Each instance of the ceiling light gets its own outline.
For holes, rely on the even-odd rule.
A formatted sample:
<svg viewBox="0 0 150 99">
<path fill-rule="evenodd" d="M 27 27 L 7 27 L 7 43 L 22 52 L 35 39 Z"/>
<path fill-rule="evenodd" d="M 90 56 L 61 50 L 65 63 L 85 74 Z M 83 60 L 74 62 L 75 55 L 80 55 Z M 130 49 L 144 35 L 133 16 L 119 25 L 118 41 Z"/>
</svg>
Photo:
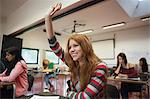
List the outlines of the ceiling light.
<svg viewBox="0 0 150 99">
<path fill-rule="evenodd" d="M 90 33 L 94 31 L 93 29 L 88 29 L 90 30 L 79 31 L 81 32 L 76 32 L 74 33 L 81 34 L 86 34 Z"/>
<path fill-rule="evenodd" d="M 146 17 L 140 19 L 143 21 L 147 21 L 150 20 L 150 16 Z"/>
<path fill-rule="evenodd" d="M 125 22 L 120 22 L 122 23 L 118 23 L 105 26 L 102 26 L 102 29 L 106 29 L 113 28 L 125 25 Z"/>
<path fill-rule="evenodd" d="M 137 0 L 140 1 L 145 1 L 143 0 Z"/>
</svg>

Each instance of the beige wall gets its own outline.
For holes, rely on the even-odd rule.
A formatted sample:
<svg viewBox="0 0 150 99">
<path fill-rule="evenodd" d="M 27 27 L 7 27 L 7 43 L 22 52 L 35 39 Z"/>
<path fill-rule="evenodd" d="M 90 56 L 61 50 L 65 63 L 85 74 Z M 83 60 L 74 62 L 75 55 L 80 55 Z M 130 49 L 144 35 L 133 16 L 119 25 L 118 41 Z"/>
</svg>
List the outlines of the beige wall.
<svg viewBox="0 0 150 99">
<path fill-rule="evenodd" d="M 0 0 L 0 56 L 1 58 L 1 53 L 2 41 L 2 16 L 1 18 L 2 14 L 1 16 L 2 10 L 1 6 L 2 8 L 1 4 L 2 0 Z"/>
<path fill-rule="evenodd" d="M 44 52 L 46 50 L 50 50 L 48 43 L 47 36 L 45 32 L 43 32 L 43 28 L 42 27 L 36 28 L 32 30 L 28 31 L 23 34 L 17 37 L 22 38 L 23 38 L 23 47 L 31 48 L 35 48 L 39 49 L 39 64 L 37 65 L 27 65 L 30 67 L 42 66 L 42 61 L 44 58 L 45 57 Z M 57 36 L 57 38 L 63 48 L 64 50 L 66 46 L 66 44 L 67 36 L 65 35 L 61 35 L 63 36 Z"/>
<path fill-rule="evenodd" d="M 102 39 L 106 39 L 113 38 L 115 33 L 115 59 L 113 60 L 103 60 L 110 65 L 112 65 L 112 66 L 116 64 L 116 57 L 120 52 L 124 52 L 127 56 L 129 62 L 132 63 L 138 63 L 139 58 L 142 57 L 146 57 L 148 59 L 148 63 L 150 64 L 150 60 L 148 55 L 150 47 L 150 43 L 148 43 L 150 40 L 149 31 L 150 33 L 149 28 L 149 26 L 144 26 L 140 27 L 134 28 L 123 30 L 107 33 L 105 33 L 93 36 L 92 39 L 94 39 L 98 40 L 99 37 L 102 41 Z"/>
<path fill-rule="evenodd" d="M 148 28 L 149 33 L 148 38 L 149 36 L 148 43 L 148 60 L 150 60 L 150 24 Z M 149 62 L 149 64 L 150 64 L 150 63 Z M 149 69 L 150 69 L 150 68 L 149 67 Z"/>
<path fill-rule="evenodd" d="M 118 53 L 123 52 L 127 55 L 128 61 L 131 63 L 138 63 L 138 61 L 140 58 L 141 57 L 146 57 L 147 59 L 149 58 L 148 53 L 150 53 L 149 51 L 150 47 L 150 42 L 149 44 L 150 39 L 150 35 L 149 26 L 142 26 L 144 27 L 140 27 L 123 30 L 107 33 L 96 35 L 90 37 L 94 40 L 99 40 L 113 38 L 115 33 L 115 59 L 111 60 L 104 60 L 110 67 L 115 65 L 116 63 L 116 55 L 117 57 Z M 23 38 L 23 47 L 36 48 L 40 49 L 40 55 L 39 66 L 40 66 L 42 61 L 44 57 L 44 50 L 50 50 L 47 39 L 46 32 L 45 34 L 42 30 L 42 28 L 38 28 L 27 32 L 22 35 L 18 36 L 21 38 Z M 57 36 L 58 40 L 64 49 L 66 47 L 67 41 L 68 36 L 64 35 L 60 36 Z M 148 59 L 148 63 L 150 64 L 150 62 Z M 30 65 L 31 67 L 34 65 Z"/>
</svg>

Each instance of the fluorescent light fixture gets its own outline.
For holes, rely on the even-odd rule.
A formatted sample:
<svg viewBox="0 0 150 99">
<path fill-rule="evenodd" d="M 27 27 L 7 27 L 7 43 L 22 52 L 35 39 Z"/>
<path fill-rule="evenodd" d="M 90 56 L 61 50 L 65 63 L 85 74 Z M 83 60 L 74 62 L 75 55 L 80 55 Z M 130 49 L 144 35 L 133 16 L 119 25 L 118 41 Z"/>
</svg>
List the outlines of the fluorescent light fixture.
<svg viewBox="0 0 150 99">
<path fill-rule="evenodd" d="M 150 16 L 146 17 L 140 19 L 143 21 L 147 21 L 150 20 Z"/>
<path fill-rule="evenodd" d="M 102 29 L 108 29 L 118 27 L 125 25 L 125 22 L 120 22 L 122 23 L 118 23 L 105 26 L 102 26 Z"/>
<path fill-rule="evenodd" d="M 140 1 L 145 1 L 143 0 L 137 0 Z"/>
<path fill-rule="evenodd" d="M 81 34 L 86 34 L 90 33 L 94 31 L 93 29 L 88 29 L 90 30 L 86 30 L 77 32 L 74 33 Z"/>
</svg>

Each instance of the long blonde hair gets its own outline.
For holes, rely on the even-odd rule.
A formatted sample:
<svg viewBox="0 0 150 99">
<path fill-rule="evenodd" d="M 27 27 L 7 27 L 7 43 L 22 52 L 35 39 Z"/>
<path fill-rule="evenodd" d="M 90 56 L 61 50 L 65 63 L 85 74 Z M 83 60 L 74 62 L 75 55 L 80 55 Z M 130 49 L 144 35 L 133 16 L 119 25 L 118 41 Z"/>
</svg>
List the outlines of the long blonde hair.
<svg viewBox="0 0 150 99">
<path fill-rule="evenodd" d="M 78 80 L 78 76 L 79 77 L 81 89 L 82 91 L 85 88 L 88 83 L 90 79 L 93 74 L 94 71 L 96 67 L 101 61 L 95 54 L 93 50 L 92 45 L 90 41 L 86 35 L 80 34 L 73 34 L 68 40 L 65 56 L 65 59 L 66 63 L 69 67 L 70 73 L 71 71 L 72 80 L 74 81 Z M 77 61 L 73 61 L 73 60 L 69 53 L 69 44 L 70 40 L 74 40 L 75 41 L 80 45 L 82 50 L 83 50 L 83 58 L 84 60 L 82 61 L 82 65 L 81 67 Z"/>
</svg>

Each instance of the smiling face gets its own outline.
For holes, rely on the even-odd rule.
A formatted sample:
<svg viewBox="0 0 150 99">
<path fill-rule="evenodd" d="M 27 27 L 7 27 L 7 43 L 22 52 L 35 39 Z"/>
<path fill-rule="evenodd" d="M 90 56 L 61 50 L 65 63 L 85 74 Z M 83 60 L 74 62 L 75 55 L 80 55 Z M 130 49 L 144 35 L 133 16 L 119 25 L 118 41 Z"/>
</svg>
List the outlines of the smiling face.
<svg viewBox="0 0 150 99">
<path fill-rule="evenodd" d="M 69 45 L 69 53 L 70 55 L 74 61 L 80 61 L 81 60 L 83 55 L 83 51 L 81 47 L 75 40 L 71 39 L 70 38 Z"/>
</svg>

